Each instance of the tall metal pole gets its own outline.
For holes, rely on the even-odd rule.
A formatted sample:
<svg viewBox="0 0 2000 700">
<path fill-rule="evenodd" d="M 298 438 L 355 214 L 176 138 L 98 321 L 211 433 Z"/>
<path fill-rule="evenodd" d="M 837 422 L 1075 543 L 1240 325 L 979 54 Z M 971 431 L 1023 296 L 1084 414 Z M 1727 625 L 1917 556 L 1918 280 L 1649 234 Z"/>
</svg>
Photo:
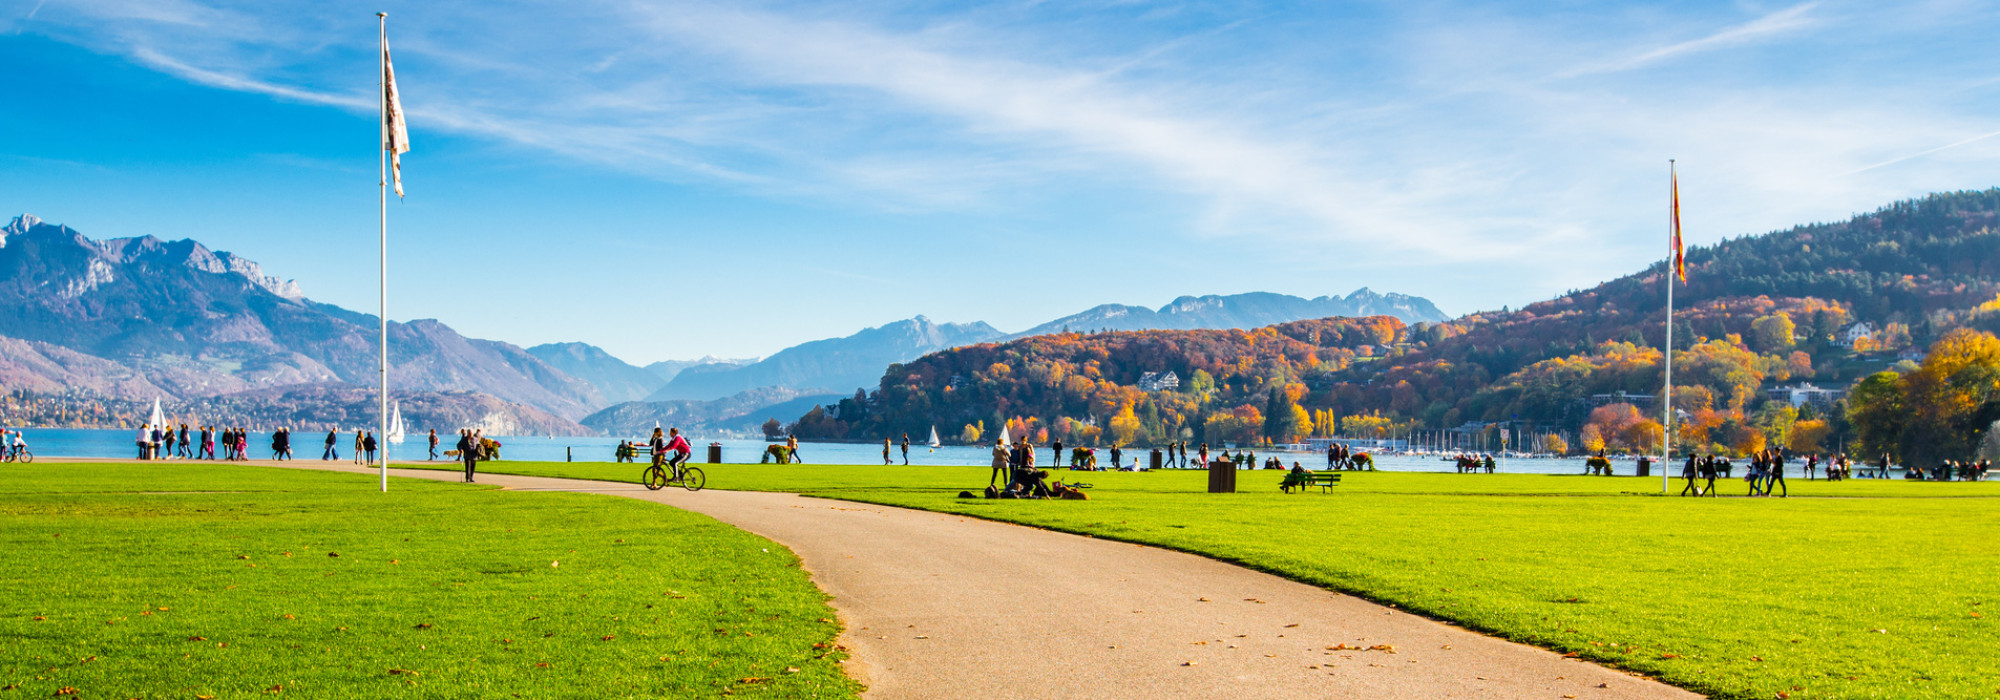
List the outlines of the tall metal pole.
<svg viewBox="0 0 2000 700">
<path fill-rule="evenodd" d="M 1670 248 L 1667 260 L 1665 280 L 1667 288 L 1666 340 L 1664 357 L 1665 367 L 1662 456 L 1661 467 L 1663 496 L 1669 491 L 1668 468 L 1671 462 L 1672 425 L 1673 409 L 1672 405 L 1673 295 L 1676 274 L 1675 261 L 1675 245 L 1678 235 L 1677 188 L 1677 173 L 1674 159 L 1670 159 Z"/>
<path fill-rule="evenodd" d="M 379 148 L 381 178 L 378 184 L 380 192 L 380 331 L 380 350 L 378 371 L 380 384 L 377 441 L 381 449 L 379 467 L 381 492 L 387 491 L 387 441 L 388 400 L 386 299 L 387 291 L 386 217 L 387 166 L 389 137 L 388 132 L 387 89 L 386 12 L 378 12 L 378 60 L 381 64 L 378 68 L 378 100 L 380 104 L 379 126 L 381 133 Z"/>
</svg>

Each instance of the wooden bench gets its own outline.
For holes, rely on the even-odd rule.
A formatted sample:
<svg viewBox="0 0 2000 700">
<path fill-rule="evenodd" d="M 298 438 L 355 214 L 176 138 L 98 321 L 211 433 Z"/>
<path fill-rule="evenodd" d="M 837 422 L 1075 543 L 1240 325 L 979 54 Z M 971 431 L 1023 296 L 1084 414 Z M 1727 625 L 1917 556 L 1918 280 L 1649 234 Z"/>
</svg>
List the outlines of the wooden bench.
<svg viewBox="0 0 2000 700">
<path fill-rule="evenodd" d="M 1334 486 L 1339 485 L 1342 480 L 1342 474 L 1335 472 L 1309 472 L 1304 475 L 1304 481 L 1297 485 L 1301 493 L 1306 487 L 1319 486 L 1325 492 Z"/>
</svg>

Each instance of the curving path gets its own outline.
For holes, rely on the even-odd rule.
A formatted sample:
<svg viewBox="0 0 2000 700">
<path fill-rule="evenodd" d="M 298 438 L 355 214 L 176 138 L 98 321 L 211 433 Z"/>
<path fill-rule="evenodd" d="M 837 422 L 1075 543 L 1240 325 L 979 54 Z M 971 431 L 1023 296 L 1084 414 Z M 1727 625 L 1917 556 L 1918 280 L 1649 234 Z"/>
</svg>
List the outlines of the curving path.
<svg viewBox="0 0 2000 700">
<path fill-rule="evenodd" d="M 849 674 L 868 686 L 868 698 L 1217 698 L 1696 698 L 1693 693 L 1532 647 L 1499 640 L 1358 599 L 1194 555 L 933 512 L 757 492 L 648 490 L 637 485 L 494 474 L 479 480 L 512 489 L 602 493 L 659 502 L 714 517 L 792 548 L 844 619 Z M 391 470 L 394 476 L 454 481 L 454 472 Z M 352 465 L 286 461 L 268 465 L 365 471 Z"/>
</svg>

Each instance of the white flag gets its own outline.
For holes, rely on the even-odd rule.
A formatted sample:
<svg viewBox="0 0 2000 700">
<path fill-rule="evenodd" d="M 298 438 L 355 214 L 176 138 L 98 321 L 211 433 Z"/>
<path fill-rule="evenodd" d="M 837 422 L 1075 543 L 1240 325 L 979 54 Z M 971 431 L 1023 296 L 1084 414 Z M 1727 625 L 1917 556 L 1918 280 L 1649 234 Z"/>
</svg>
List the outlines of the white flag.
<svg viewBox="0 0 2000 700">
<path fill-rule="evenodd" d="M 400 155 L 409 151 L 407 131 L 391 61 L 385 31 L 381 39 L 382 54 L 382 83 L 384 91 L 383 102 L 384 107 L 382 135 L 382 147 L 389 152 L 396 194 L 401 198 L 404 194 L 400 173 Z"/>
</svg>

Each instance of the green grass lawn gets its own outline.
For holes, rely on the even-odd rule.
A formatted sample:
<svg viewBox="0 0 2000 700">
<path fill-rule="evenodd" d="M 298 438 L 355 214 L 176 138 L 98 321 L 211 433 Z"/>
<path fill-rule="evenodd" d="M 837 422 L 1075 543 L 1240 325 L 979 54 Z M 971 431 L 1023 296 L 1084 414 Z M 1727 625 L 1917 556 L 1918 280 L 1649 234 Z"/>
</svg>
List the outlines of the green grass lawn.
<svg viewBox="0 0 2000 700">
<path fill-rule="evenodd" d="M 986 468 L 787 465 L 705 465 L 711 488 L 790 491 L 978 516 L 1195 552 L 1373 599 L 1494 634 L 1648 674 L 1686 688 L 1722 697 L 1993 697 L 2000 683 L 2000 483 L 1912 483 L 1893 480 L 1789 481 L 1793 498 L 1660 498 L 1658 478 L 1434 473 L 1350 472 L 1334 493 L 1279 494 L 1277 472 L 1242 472 L 1238 495 L 1206 495 L 1201 472 L 1054 474 L 1094 484 L 1092 501 L 991 501 L 954 498 L 987 483 Z M 637 465 L 494 462 L 482 467 L 489 471 L 633 481 Z M 1742 480 L 1717 482 L 1731 496 L 1746 492 Z"/>
<path fill-rule="evenodd" d="M 515 492 L 451 483 L 399 479 L 382 495 L 373 476 L 198 463 L 0 465 L 0 469 L 0 699 L 57 697 L 70 687 L 79 698 L 226 698 L 288 696 L 329 698 L 598 697 L 854 697 L 858 689 L 842 672 L 832 645 L 839 628 L 830 609 L 790 551 L 704 516 L 628 499 L 579 494 Z"/>
</svg>

